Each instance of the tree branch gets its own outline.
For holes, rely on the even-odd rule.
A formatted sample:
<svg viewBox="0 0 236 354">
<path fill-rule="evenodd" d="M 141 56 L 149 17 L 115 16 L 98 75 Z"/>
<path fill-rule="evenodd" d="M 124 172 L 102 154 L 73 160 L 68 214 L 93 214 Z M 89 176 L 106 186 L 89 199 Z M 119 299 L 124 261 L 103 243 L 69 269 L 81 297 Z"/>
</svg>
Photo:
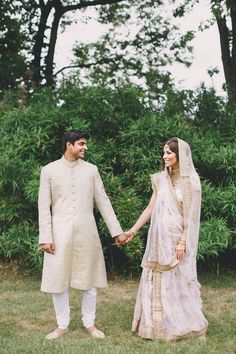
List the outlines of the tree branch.
<svg viewBox="0 0 236 354">
<path fill-rule="evenodd" d="M 123 57 L 122 55 L 117 55 L 116 58 L 110 59 L 112 58 L 104 58 L 96 62 L 92 63 L 86 63 L 88 64 L 83 63 L 74 65 L 71 65 L 65 66 L 55 73 L 54 76 L 56 76 L 63 71 L 67 69 L 76 68 L 90 68 L 94 66 L 104 64 L 115 63 Z"/>
<path fill-rule="evenodd" d="M 61 7 L 59 3 L 59 8 L 55 6 L 55 12 L 53 21 L 51 29 L 50 38 L 48 48 L 48 52 L 45 61 L 46 66 L 45 71 L 45 76 L 48 87 L 54 84 L 53 79 L 53 63 L 57 38 L 58 30 L 59 25 L 62 14 L 61 11 Z"/>
<path fill-rule="evenodd" d="M 63 6 L 63 13 L 67 13 L 66 12 L 91 6 L 101 5 L 112 4 L 118 3 L 126 1 L 127 0 L 96 0 L 92 1 L 81 1 L 80 4 L 74 5 Z"/>
</svg>

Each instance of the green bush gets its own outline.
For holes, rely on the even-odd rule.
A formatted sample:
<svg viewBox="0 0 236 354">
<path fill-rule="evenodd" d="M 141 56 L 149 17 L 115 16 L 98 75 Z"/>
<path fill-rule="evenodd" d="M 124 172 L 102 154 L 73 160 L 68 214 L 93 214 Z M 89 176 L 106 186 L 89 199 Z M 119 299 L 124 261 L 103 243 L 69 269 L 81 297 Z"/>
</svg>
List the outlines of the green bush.
<svg viewBox="0 0 236 354">
<path fill-rule="evenodd" d="M 17 259 L 23 267 L 27 267 L 32 270 L 37 270 L 41 269 L 43 260 L 43 253 L 40 249 L 38 243 L 38 230 L 32 226 L 25 224 L 21 224 L 13 226 L 3 233 L 0 238 L 0 244 L 1 254 L 2 258 L 9 259 Z"/>
<path fill-rule="evenodd" d="M 115 247 L 114 242 L 109 235 L 107 228 L 102 218 L 99 218 L 99 227 L 103 248 L 105 252 L 108 268 L 113 272 L 118 269 L 124 273 L 137 272 L 140 267 L 140 262 L 143 252 L 143 239 L 139 238 L 142 234 L 136 236 L 133 242 L 126 247 L 119 249 Z M 114 176 L 111 173 L 103 176 L 105 187 L 109 194 L 112 204 L 122 226 L 126 230 L 132 227 L 133 221 L 137 219 L 140 213 L 145 206 L 146 205 L 142 205 L 142 198 L 138 196 L 134 188 L 132 187 L 126 188 L 122 186 L 120 176 Z"/>
<path fill-rule="evenodd" d="M 205 260 L 211 257 L 217 257 L 223 251 L 227 249 L 231 236 L 231 232 L 226 223 L 225 219 L 220 219 L 212 218 L 212 219 L 201 222 L 200 239 L 198 253 L 198 260 Z"/>
<path fill-rule="evenodd" d="M 197 92 L 185 91 L 179 92 L 170 87 L 163 94 L 162 101 L 159 95 L 159 107 L 147 94 L 133 86 L 125 86 L 112 89 L 105 87 L 84 87 L 66 82 L 58 90 L 40 90 L 35 93 L 26 109 L 21 111 L 9 105 L 0 110 L 0 120 L 2 131 L 0 146 L 0 256 L 7 259 L 14 258 L 36 269 L 41 268 L 42 256 L 37 244 L 37 204 L 40 169 L 44 165 L 61 157 L 60 141 L 63 132 L 69 128 L 85 129 L 91 132 L 92 137 L 86 159 L 97 165 L 102 175 L 106 189 L 123 228 L 127 229 L 131 227 L 146 206 L 151 196 L 151 184 L 149 175 L 159 170 L 163 143 L 172 136 L 178 136 L 190 143 L 194 162 L 202 181 L 202 223 L 198 257 L 203 261 L 235 248 L 236 212 L 235 200 L 236 196 L 236 146 L 234 140 L 223 128 L 226 117 L 231 117 L 226 104 L 204 88 Z M 120 250 L 113 246 L 114 240 L 108 235 L 108 231 L 97 210 L 96 215 L 108 269 L 114 272 L 118 270 L 127 274 L 139 271 L 148 227 L 143 229 L 132 244 Z M 209 98 L 209 111 L 206 109 Z M 216 115 L 208 118 L 207 114 Z"/>
</svg>

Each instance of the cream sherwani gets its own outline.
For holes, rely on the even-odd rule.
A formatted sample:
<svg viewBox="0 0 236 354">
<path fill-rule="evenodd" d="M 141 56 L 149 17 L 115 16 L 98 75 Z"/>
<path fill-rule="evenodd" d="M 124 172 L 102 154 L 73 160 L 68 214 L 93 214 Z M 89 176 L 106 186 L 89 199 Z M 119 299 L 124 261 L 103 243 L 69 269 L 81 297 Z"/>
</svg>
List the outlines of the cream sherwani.
<svg viewBox="0 0 236 354">
<path fill-rule="evenodd" d="M 43 270 L 41 290 L 50 293 L 59 293 L 63 292 L 70 287 L 84 290 L 96 287 L 106 287 L 107 283 L 104 259 L 102 248 L 93 212 L 94 200 L 113 238 L 123 232 L 116 217 L 109 199 L 105 191 L 100 175 L 96 166 L 81 159 L 71 163 L 63 157 L 51 163 L 42 168 L 40 180 L 39 199 L 39 243 L 55 243 L 55 254 L 53 255 L 45 252 Z"/>
</svg>

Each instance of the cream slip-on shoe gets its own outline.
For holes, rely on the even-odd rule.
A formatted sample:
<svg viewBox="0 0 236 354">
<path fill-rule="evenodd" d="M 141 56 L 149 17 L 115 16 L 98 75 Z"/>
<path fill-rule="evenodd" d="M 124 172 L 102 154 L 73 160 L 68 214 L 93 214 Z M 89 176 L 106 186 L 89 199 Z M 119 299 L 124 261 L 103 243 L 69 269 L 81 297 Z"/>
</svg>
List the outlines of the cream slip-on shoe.
<svg viewBox="0 0 236 354">
<path fill-rule="evenodd" d="M 68 332 L 68 328 L 67 328 L 62 331 L 64 332 L 59 332 L 58 329 L 55 330 L 47 335 L 45 339 L 50 340 L 55 340 L 62 336 L 63 335 Z"/>
<path fill-rule="evenodd" d="M 101 331 L 96 328 L 96 329 L 90 332 L 89 330 L 88 333 L 90 333 L 92 337 L 97 338 L 105 338 L 105 334 Z"/>
</svg>

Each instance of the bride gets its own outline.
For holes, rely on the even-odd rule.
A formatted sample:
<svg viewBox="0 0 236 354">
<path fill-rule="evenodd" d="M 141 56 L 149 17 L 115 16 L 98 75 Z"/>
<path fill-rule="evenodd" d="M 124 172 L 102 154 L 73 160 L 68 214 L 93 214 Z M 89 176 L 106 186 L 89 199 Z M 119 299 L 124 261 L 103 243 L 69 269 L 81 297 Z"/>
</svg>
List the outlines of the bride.
<svg viewBox="0 0 236 354">
<path fill-rule="evenodd" d="M 193 336 L 205 338 L 208 323 L 202 312 L 202 304 L 200 294 L 200 285 L 197 280 L 196 261 L 199 233 L 201 194 L 200 179 L 193 165 L 190 147 L 186 142 L 178 138 L 172 138 L 165 143 L 163 150 L 164 171 L 155 174 L 151 176 L 153 192 L 151 199 L 148 205 L 132 228 L 126 232 L 129 242 L 141 228 L 145 224 L 151 219 L 146 248 L 141 265 L 143 269 L 137 296 L 132 327 L 132 331 L 137 332 L 142 338 L 173 340 Z"/>
</svg>

